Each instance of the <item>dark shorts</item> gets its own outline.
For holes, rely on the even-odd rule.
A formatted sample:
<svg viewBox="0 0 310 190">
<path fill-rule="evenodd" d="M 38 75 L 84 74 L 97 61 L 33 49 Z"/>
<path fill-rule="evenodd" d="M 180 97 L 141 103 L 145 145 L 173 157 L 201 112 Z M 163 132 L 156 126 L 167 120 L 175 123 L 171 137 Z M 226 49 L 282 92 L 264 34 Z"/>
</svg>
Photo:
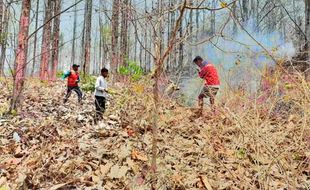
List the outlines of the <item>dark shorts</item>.
<svg viewBox="0 0 310 190">
<path fill-rule="evenodd" d="M 213 98 L 217 95 L 219 88 L 217 87 L 204 86 L 199 96 L 200 98 L 207 97 Z"/>
</svg>

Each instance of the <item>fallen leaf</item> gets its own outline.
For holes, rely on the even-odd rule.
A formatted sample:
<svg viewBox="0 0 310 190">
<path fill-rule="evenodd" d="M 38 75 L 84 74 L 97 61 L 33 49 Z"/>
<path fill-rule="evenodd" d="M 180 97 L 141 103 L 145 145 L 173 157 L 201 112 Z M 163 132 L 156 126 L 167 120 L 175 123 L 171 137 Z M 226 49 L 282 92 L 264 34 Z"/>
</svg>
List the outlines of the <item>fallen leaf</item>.
<svg viewBox="0 0 310 190">
<path fill-rule="evenodd" d="M 113 165 L 113 163 L 109 162 L 111 163 L 107 163 L 106 165 L 100 165 L 100 171 L 102 176 L 105 176 L 109 171 Z"/>
<path fill-rule="evenodd" d="M 63 187 L 69 183 L 61 183 L 63 184 L 59 184 L 55 185 L 48 189 L 49 190 L 56 190 L 62 187 Z"/>
<path fill-rule="evenodd" d="M 212 186 L 211 186 L 207 177 L 205 176 L 200 176 L 200 178 L 203 184 L 207 190 L 213 190 Z"/>
<path fill-rule="evenodd" d="M 94 175 L 92 175 L 92 181 L 96 183 L 99 183 L 100 182 L 100 178 L 98 176 Z"/>
<path fill-rule="evenodd" d="M 108 177 L 112 178 L 113 179 L 119 179 L 125 177 L 127 172 L 129 168 L 127 166 L 123 166 L 115 165 L 111 168 L 109 175 L 108 173 Z"/>
<path fill-rule="evenodd" d="M 148 160 L 147 156 L 140 152 L 136 150 L 133 150 L 131 154 L 132 159 L 137 160 L 144 161 L 148 161 Z"/>
</svg>

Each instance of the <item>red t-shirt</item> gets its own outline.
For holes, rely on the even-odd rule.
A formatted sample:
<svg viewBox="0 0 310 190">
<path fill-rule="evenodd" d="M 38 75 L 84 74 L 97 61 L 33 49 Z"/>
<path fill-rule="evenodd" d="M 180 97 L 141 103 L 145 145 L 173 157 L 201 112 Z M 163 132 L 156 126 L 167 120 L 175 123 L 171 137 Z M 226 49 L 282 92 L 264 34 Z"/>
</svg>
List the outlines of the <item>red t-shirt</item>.
<svg viewBox="0 0 310 190">
<path fill-rule="evenodd" d="M 220 84 L 220 82 L 217 70 L 214 65 L 210 63 L 206 63 L 205 66 L 202 67 L 199 73 L 199 77 L 203 79 L 205 79 L 205 85 L 208 86 L 219 86 Z"/>
</svg>

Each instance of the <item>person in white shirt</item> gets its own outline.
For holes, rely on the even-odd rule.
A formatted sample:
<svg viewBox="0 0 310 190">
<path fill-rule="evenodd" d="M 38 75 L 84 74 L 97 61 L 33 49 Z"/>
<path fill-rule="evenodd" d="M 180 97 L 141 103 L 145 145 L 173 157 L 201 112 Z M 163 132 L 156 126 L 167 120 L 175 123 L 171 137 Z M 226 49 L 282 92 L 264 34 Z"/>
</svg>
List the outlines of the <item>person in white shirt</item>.
<svg viewBox="0 0 310 190">
<path fill-rule="evenodd" d="M 108 85 L 106 79 L 107 78 L 109 73 L 108 69 L 104 68 L 102 68 L 101 71 L 101 76 L 98 77 L 96 81 L 95 88 L 95 101 L 96 113 L 96 117 L 97 119 L 102 118 L 102 114 L 103 114 L 106 108 L 106 106 L 105 106 L 108 93 Z"/>
</svg>

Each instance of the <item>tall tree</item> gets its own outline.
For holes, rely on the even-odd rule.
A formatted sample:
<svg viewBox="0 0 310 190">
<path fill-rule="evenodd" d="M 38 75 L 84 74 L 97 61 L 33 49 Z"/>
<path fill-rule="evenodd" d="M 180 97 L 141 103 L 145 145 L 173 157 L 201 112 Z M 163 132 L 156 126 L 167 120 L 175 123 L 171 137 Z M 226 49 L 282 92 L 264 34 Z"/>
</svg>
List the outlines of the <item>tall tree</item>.
<svg viewBox="0 0 310 190">
<path fill-rule="evenodd" d="M 34 36 L 34 41 L 33 54 L 32 67 L 31 72 L 31 76 L 35 75 L 34 74 L 36 59 L 37 43 L 37 33 L 35 33 Z M 35 20 L 35 31 L 38 27 L 38 23 L 39 9 L 40 0 L 37 0 L 36 5 Z"/>
<path fill-rule="evenodd" d="M 49 66 L 50 54 L 51 36 L 51 23 L 50 19 L 52 15 L 52 5 L 53 1 L 47 0 L 47 4 L 45 10 L 44 26 L 43 30 L 43 34 L 41 52 L 41 56 L 40 75 L 40 79 L 43 80 L 47 80 L 49 75 Z"/>
<path fill-rule="evenodd" d="M 8 2 L 7 5 L 4 5 L 2 1 L 2 16 L 1 25 L 0 42 L 1 47 L 0 64 L 0 76 L 2 76 L 4 72 L 4 67 L 6 54 L 7 40 L 8 32 L 9 20 L 10 10 L 9 8 L 12 2 L 12 0 Z"/>
<path fill-rule="evenodd" d="M 56 75 L 59 61 L 59 46 L 60 28 L 60 14 L 59 14 L 61 10 L 61 0 L 55 0 L 54 3 L 54 8 L 53 13 L 54 11 L 54 16 L 57 15 L 59 15 L 54 18 L 53 23 L 53 36 L 52 55 L 52 65 L 51 80 L 54 81 L 56 80 Z"/>
<path fill-rule="evenodd" d="M 84 74 L 91 72 L 90 71 L 90 62 L 91 44 L 91 35 L 92 17 L 92 0 L 87 0 L 86 3 L 87 3 L 86 10 L 85 30 L 85 41 L 84 46 L 85 44 L 84 50 L 85 48 L 84 57 L 83 70 Z"/>
<path fill-rule="evenodd" d="M 112 14 L 111 27 L 111 32 L 112 36 L 111 41 L 111 68 L 112 74 L 116 74 L 117 68 L 118 67 L 119 55 L 118 47 L 119 47 L 118 43 L 119 33 L 119 14 L 120 0 L 113 0 Z"/>
<path fill-rule="evenodd" d="M 71 64 L 75 64 L 76 48 L 75 50 L 76 44 L 76 38 L 77 34 L 76 36 L 77 24 L 77 6 L 75 6 L 74 11 L 74 15 L 73 30 L 73 39 L 72 43 L 71 58 Z M 77 0 L 75 0 L 75 3 L 77 3 Z"/>
<path fill-rule="evenodd" d="M 306 38 L 305 49 L 308 53 L 308 59 L 310 59 L 310 51 L 309 53 L 310 49 L 310 0 L 305 0 L 305 30 Z"/>
<path fill-rule="evenodd" d="M 129 4 L 129 0 L 123 0 L 122 5 L 122 12 L 121 10 L 122 16 L 121 34 L 121 46 L 120 50 L 121 60 L 120 62 L 125 65 L 126 61 L 126 58 L 128 58 L 128 13 L 129 9 L 128 8 Z"/>
<path fill-rule="evenodd" d="M 3 22 L 4 12 L 5 8 L 3 0 L 0 0 L 0 41 L 1 49 L 2 49 L 4 39 L 3 41 L 3 38 L 4 34 L 3 33 Z M 0 76 L 2 75 L 3 69 L 3 65 L 1 61 L 0 63 Z M 1 50 L 1 56 L 1 58 L 3 53 Z"/>
<path fill-rule="evenodd" d="M 31 0 L 23 0 L 22 3 L 22 7 L 20 19 L 19 23 L 18 44 L 16 54 L 15 65 L 14 82 L 13 91 L 13 95 L 11 101 L 10 111 L 15 110 L 19 107 L 21 102 L 20 100 L 23 86 L 25 77 L 25 70 L 27 61 L 28 37 L 30 14 L 31 4 Z"/>
<path fill-rule="evenodd" d="M 216 20 L 215 22 L 216 17 L 215 14 L 216 14 L 214 10 L 212 10 L 211 13 L 211 35 L 214 35 L 215 34 Z M 212 0 L 212 8 L 214 9 L 216 6 L 216 0 Z"/>
</svg>

